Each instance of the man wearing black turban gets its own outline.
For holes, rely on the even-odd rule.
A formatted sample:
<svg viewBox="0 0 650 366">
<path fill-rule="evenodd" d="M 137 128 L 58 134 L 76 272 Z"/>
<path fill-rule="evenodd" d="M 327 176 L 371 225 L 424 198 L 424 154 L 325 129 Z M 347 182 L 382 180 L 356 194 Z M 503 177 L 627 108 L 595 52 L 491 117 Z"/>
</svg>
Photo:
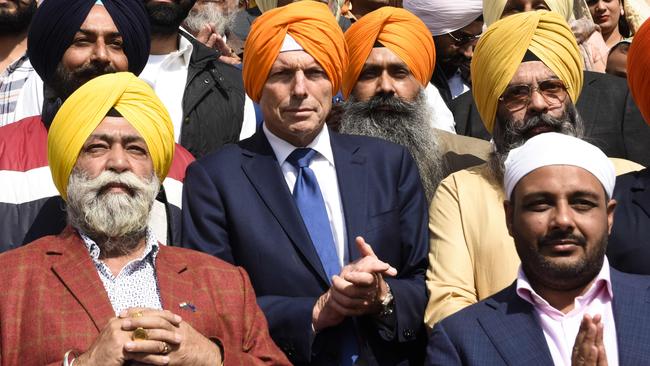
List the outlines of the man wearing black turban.
<svg viewBox="0 0 650 366">
<path fill-rule="evenodd" d="M 35 70 L 45 84 L 39 87 L 43 92 L 42 111 L 40 105 L 33 109 L 42 113 L 0 128 L 0 220 L 0 252 L 28 243 L 45 235 L 58 234 L 66 225 L 64 205 L 52 181 L 47 164 L 47 130 L 59 108 L 66 98 L 87 81 L 99 75 L 121 71 L 130 71 L 137 75 L 143 70 L 148 60 L 150 47 L 150 28 L 147 13 L 141 0 L 45 0 L 36 11 L 28 35 L 28 56 Z M 193 159 L 187 151 L 177 147 L 170 173 L 162 184 L 167 188 L 160 198 L 164 204 L 155 204 L 150 224 L 163 243 L 177 242 L 180 238 L 180 228 L 181 186 L 185 168 Z"/>
</svg>

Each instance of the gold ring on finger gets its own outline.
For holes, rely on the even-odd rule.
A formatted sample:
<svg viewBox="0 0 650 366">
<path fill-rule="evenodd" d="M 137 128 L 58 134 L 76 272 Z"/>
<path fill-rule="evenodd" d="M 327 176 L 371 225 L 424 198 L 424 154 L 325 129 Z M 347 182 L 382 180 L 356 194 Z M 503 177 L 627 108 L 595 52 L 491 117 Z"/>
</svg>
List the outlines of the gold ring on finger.
<svg viewBox="0 0 650 366">
<path fill-rule="evenodd" d="M 161 354 L 165 355 L 169 353 L 171 350 L 171 348 L 169 344 L 165 342 L 163 342 L 163 351 L 162 349 Z"/>
<path fill-rule="evenodd" d="M 139 341 L 146 340 L 148 339 L 147 331 L 144 328 L 140 327 L 138 327 L 133 331 L 132 335 L 132 339 L 135 341 Z"/>
<path fill-rule="evenodd" d="M 138 318 L 143 317 L 143 313 L 142 311 L 138 311 L 134 313 L 130 316 L 134 318 Z"/>
</svg>

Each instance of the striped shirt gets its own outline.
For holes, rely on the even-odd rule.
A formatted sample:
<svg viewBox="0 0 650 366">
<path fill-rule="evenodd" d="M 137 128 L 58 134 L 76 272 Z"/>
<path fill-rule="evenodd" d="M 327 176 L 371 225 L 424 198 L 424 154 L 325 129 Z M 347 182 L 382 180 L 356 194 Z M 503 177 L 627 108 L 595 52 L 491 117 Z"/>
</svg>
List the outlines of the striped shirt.
<svg viewBox="0 0 650 366">
<path fill-rule="evenodd" d="M 34 70 L 26 54 L 8 66 L 6 70 L 0 75 L 0 127 L 16 121 L 15 112 L 19 97 L 25 83 Z"/>
</svg>

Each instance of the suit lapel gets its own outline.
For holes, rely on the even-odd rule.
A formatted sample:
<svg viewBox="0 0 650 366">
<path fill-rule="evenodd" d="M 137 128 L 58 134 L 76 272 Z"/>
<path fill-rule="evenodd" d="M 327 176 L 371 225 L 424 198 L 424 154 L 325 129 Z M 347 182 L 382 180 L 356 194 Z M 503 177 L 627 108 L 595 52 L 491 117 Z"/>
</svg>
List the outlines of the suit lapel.
<svg viewBox="0 0 650 366">
<path fill-rule="evenodd" d="M 242 164 L 242 169 L 257 192 L 279 223 L 296 248 L 304 257 L 310 266 L 316 271 L 326 287 L 329 287 L 329 281 L 300 214 L 291 194 L 272 149 L 261 129 L 245 144 L 241 144 L 245 158 Z"/>
<path fill-rule="evenodd" d="M 182 275 L 188 268 L 188 264 L 183 256 L 171 257 L 167 247 L 161 246 L 158 254 L 156 258 L 156 274 L 161 297 L 161 301 L 163 308 L 179 314 L 180 304 L 185 303 L 192 304 L 195 299 L 191 298 L 193 287 L 193 283 L 189 278 L 187 279 Z"/>
<path fill-rule="evenodd" d="M 363 235 L 366 226 L 367 212 L 365 211 L 367 207 L 367 182 L 366 159 L 362 153 L 359 144 L 352 145 L 346 144 L 339 134 L 330 131 L 330 137 L 334 158 L 336 171 L 345 220 L 349 258 L 350 263 L 359 257 L 359 253 L 354 241 L 356 236 Z"/>
<path fill-rule="evenodd" d="M 552 365 L 553 361 L 540 325 L 535 317 L 533 306 L 517 296 L 514 283 L 505 291 L 487 300 L 484 304 L 496 310 L 480 316 L 478 320 L 482 328 L 488 336 L 495 347 L 508 365 Z"/>
<path fill-rule="evenodd" d="M 87 249 L 78 234 L 69 227 L 62 234 L 63 240 L 59 251 L 51 251 L 46 254 L 53 256 L 60 256 L 60 260 L 56 261 L 52 266 L 52 270 L 69 290 L 90 317 L 98 331 L 101 331 L 108 322 L 115 314 L 105 289 L 100 279 L 96 269 L 91 259 Z"/>
<path fill-rule="evenodd" d="M 613 269 L 611 269 L 613 295 L 612 308 L 616 325 L 617 345 L 620 365 L 636 365 L 647 364 L 650 359 L 650 349 L 647 347 L 650 343 L 650 317 L 647 312 L 650 307 L 650 291 L 645 280 L 645 286 L 641 287 L 632 285 L 623 279 L 620 273 Z"/>
</svg>

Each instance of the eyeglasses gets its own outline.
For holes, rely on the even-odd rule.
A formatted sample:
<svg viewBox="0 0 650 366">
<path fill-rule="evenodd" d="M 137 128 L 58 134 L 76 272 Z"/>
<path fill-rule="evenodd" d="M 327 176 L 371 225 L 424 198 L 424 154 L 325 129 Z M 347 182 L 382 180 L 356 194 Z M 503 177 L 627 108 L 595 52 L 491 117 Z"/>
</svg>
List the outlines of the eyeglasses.
<svg viewBox="0 0 650 366">
<path fill-rule="evenodd" d="M 538 82 L 538 86 L 533 86 L 525 84 L 509 86 L 499 98 L 499 101 L 503 102 L 506 108 L 511 111 L 516 111 L 525 108 L 529 105 L 534 91 L 538 91 L 550 107 L 556 106 L 563 103 L 567 95 L 568 88 L 561 79 L 549 79 Z"/>
<path fill-rule="evenodd" d="M 467 44 L 475 42 L 480 38 L 482 34 L 474 35 L 472 35 L 464 34 L 459 37 L 454 36 L 451 32 L 447 34 L 454 40 L 454 45 L 457 47 L 461 47 Z"/>
</svg>

